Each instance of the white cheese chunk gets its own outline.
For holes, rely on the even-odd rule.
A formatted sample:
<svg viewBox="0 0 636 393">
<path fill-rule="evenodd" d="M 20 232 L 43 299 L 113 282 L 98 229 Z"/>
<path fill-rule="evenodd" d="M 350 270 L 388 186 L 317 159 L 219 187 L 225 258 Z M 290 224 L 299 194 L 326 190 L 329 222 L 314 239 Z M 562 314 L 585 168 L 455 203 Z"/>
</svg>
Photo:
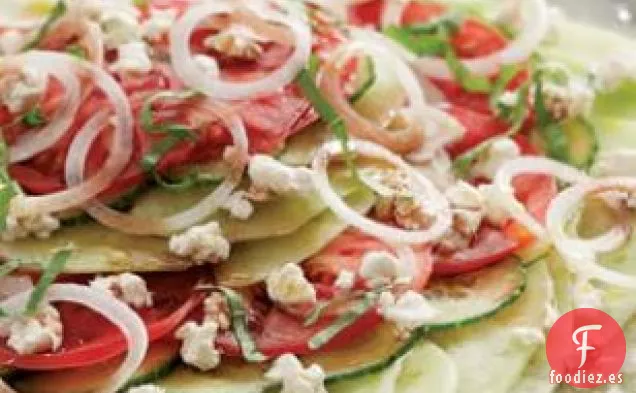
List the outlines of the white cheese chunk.
<svg viewBox="0 0 636 393">
<path fill-rule="evenodd" d="M 229 257 L 231 246 L 229 242 L 223 235 L 218 222 L 211 222 L 205 225 L 192 227 L 182 234 L 172 236 L 169 241 L 169 250 L 176 255 L 191 258 L 195 263 L 216 262 L 220 259 L 224 260 Z"/>
<path fill-rule="evenodd" d="M 24 204 L 25 198 L 22 194 L 13 197 L 10 203 L 9 213 L 6 219 L 6 229 L 0 234 L 0 238 L 4 241 L 9 242 L 33 236 L 39 239 L 46 239 L 50 237 L 52 233 L 60 228 L 60 223 L 57 218 L 49 214 L 32 214 L 26 209 Z"/>
<path fill-rule="evenodd" d="M 248 193 L 244 191 L 236 191 L 223 203 L 222 208 L 226 210 L 230 213 L 232 217 L 242 220 L 246 220 L 250 218 L 254 211 L 254 207 L 248 198 Z"/>
<path fill-rule="evenodd" d="M 386 320 L 395 323 L 399 330 L 404 331 L 410 331 L 430 322 L 440 311 L 432 307 L 424 296 L 414 291 L 408 291 L 396 300 L 395 296 L 390 292 L 383 292 L 380 297 L 379 303 L 381 316 Z"/>
<path fill-rule="evenodd" d="M 156 40 L 160 39 L 170 31 L 176 20 L 177 16 L 177 10 L 172 8 L 160 9 L 156 9 L 152 8 L 150 12 L 150 17 L 142 23 L 141 29 L 143 37 L 152 40 Z"/>
<path fill-rule="evenodd" d="M 505 163 L 521 156 L 521 152 L 517 144 L 511 138 L 497 138 L 490 146 L 478 159 L 473 167 L 471 172 L 474 177 L 479 177 L 492 180 L 501 166 Z"/>
<path fill-rule="evenodd" d="M 265 375 L 266 379 L 282 384 L 282 388 L 281 393 L 327 393 L 325 386 L 325 374 L 322 368 L 318 365 L 314 364 L 308 368 L 304 368 L 300 361 L 293 355 L 287 354 L 278 358 L 274 363 L 272 367 Z"/>
<path fill-rule="evenodd" d="M 216 368 L 220 364 L 221 358 L 220 352 L 215 349 L 215 343 L 218 331 L 218 324 L 213 321 L 205 321 L 203 324 L 199 325 L 194 322 L 188 322 L 177 330 L 175 337 L 183 341 L 180 352 L 183 362 L 202 371 L 208 371 Z"/>
<path fill-rule="evenodd" d="M 302 193 L 312 192 L 313 188 L 313 182 L 311 172 L 308 168 L 297 168 L 289 167 L 278 161 L 272 157 L 265 155 L 254 155 L 251 159 L 249 163 L 248 173 L 254 187 L 263 190 L 271 191 L 277 194 Z"/>
<path fill-rule="evenodd" d="M 118 47 L 118 58 L 114 63 L 110 65 L 110 70 L 116 72 L 147 73 L 152 70 L 152 61 L 149 56 L 147 45 L 141 41 L 137 41 L 133 42 L 127 43 Z"/>
<path fill-rule="evenodd" d="M 334 286 L 339 289 L 346 291 L 352 290 L 355 284 L 356 276 L 354 272 L 347 270 L 342 270 L 339 274 L 334 283 Z"/>
<path fill-rule="evenodd" d="M 256 59 L 264 52 L 261 44 L 268 41 L 257 34 L 249 26 L 242 24 L 232 24 L 226 29 L 222 31 L 218 34 L 207 37 L 203 43 L 206 48 L 215 50 L 231 57 L 246 59 Z"/>
<path fill-rule="evenodd" d="M 48 75 L 28 66 L 24 66 L 20 70 L 19 76 L 15 80 L 11 80 L 4 86 L 0 96 L 2 102 L 8 109 L 12 113 L 18 113 L 25 110 L 28 103 L 37 99 L 44 94 L 48 83 Z"/>
<path fill-rule="evenodd" d="M 123 274 L 104 277 L 97 277 L 90 283 L 90 287 L 106 292 L 126 303 L 136 308 L 152 307 L 153 303 L 151 293 L 148 289 L 145 280 L 140 276 L 130 273 L 123 273 Z"/>
<path fill-rule="evenodd" d="M 311 304 L 316 304 L 317 298 L 315 289 L 305 276 L 303 270 L 295 264 L 289 263 L 279 269 L 270 273 L 266 280 L 266 286 L 267 292 L 271 300 L 283 306 L 291 306 Z"/>
<path fill-rule="evenodd" d="M 101 15 L 100 20 L 100 25 L 104 34 L 104 43 L 107 48 L 114 49 L 130 43 L 139 41 L 142 37 L 142 31 L 137 17 L 134 13 L 130 12 L 126 9 L 112 7 L 104 10 Z"/>
<path fill-rule="evenodd" d="M 231 322 L 229 310 L 229 306 L 225 297 L 221 294 L 217 292 L 214 292 L 204 300 L 204 321 L 213 321 L 217 323 L 220 330 L 228 330 L 231 326 Z"/>
<path fill-rule="evenodd" d="M 61 346 L 63 338 L 63 327 L 60 318 L 59 312 L 52 306 L 46 303 L 33 317 L 23 316 L 17 316 L 0 319 L 0 337 L 8 338 L 6 342 L 7 346 L 21 355 L 29 355 L 58 350 Z"/>
<path fill-rule="evenodd" d="M 400 271 L 400 260 L 390 253 L 385 251 L 370 251 L 363 255 L 360 267 L 360 276 L 368 281 L 373 287 L 387 285 L 398 279 Z"/>
<path fill-rule="evenodd" d="M 501 227 L 510 217 L 510 213 L 503 204 L 502 200 L 507 199 L 505 195 L 502 198 L 503 192 L 495 185 L 490 184 L 488 185 L 480 185 L 478 189 L 482 195 L 485 203 L 484 208 L 485 218 L 491 223 Z M 525 211 L 525 207 L 520 203 L 516 202 L 517 206 L 521 211 Z"/>
</svg>

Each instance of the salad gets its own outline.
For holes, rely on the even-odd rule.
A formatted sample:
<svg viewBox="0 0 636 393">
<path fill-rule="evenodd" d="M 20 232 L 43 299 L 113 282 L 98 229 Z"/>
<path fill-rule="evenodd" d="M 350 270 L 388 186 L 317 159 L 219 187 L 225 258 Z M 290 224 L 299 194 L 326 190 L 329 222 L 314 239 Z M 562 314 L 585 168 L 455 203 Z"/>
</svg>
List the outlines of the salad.
<svg viewBox="0 0 636 393">
<path fill-rule="evenodd" d="M 604 310 L 623 326 L 629 343 L 623 385 L 597 388 L 597 392 L 636 392 L 636 265 L 636 244 L 631 238 L 636 209 L 636 44 L 623 36 L 573 21 L 543 0 L 472 1 L 310 0 L 16 0 L 0 5 L 0 393 L 23 393 L 338 393 L 342 392 L 531 393 L 568 392 L 570 387 L 549 384 L 545 334 L 560 315 L 578 307 Z"/>
</svg>

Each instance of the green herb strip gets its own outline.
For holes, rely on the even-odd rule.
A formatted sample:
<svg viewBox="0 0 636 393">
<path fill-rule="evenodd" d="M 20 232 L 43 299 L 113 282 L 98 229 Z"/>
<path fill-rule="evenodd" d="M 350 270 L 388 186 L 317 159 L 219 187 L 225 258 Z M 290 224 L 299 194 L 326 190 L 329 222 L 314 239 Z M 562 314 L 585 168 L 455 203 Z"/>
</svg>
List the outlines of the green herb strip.
<svg viewBox="0 0 636 393">
<path fill-rule="evenodd" d="M 311 326 L 317 323 L 323 315 L 325 311 L 329 306 L 329 302 L 321 302 L 316 305 L 316 306 L 310 315 L 305 320 L 303 326 L 307 327 Z"/>
<path fill-rule="evenodd" d="M 20 264 L 19 261 L 13 260 L 12 260 L 0 265 L 0 278 L 2 278 L 10 274 L 18 268 Z M 0 317 L 8 317 L 9 315 L 4 309 L 0 308 Z"/>
<path fill-rule="evenodd" d="M 22 124 L 27 127 L 31 128 L 40 127 L 46 124 L 47 121 L 40 108 L 38 107 L 34 107 L 24 114 L 21 120 Z"/>
<path fill-rule="evenodd" d="M 8 147 L 0 133 L 0 231 L 3 231 L 7 229 L 7 225 L 6 221 L 10 210 L 10 203 L 11 199 L 20 193 L 19 187 L 11 178 L 8 172 L 9 154 Z"/>
<path fill-rule="evenodd" d="M 533 78 L 535 86 L 535 110 L 538 128 L 545 142 L 547 155 L 550 157 L 563 162 L 570 162 L 568 146 L 569 142 L 567 135 L 564 131 L 561 124 L 556 120 L 548 110 L 546 106 L 543 88 L 542 72 L 539 71 L 534 74 Z"/>
<path fill-rule="evenodd" d="M 375 66 L 374 62 L 371 58 L 367 57 L 365 59 L 365 64 L 366 72 L 368 76 L 360 87 L 353 94 L 348 100 L 353 104 L 359 101 L 373 86 L 376 82 L 377 78 Z"/>
<path fill-rule="evenodd" d="M 413 34 L 411 30 L 405 27 L 389 26 L 384 30 L 384 34 L 400 44 L 410 51 L 418 56 L 439 56 L 445 53 L 448 44 L 447 40 L 445 40 L 436 36 L 417 36 Z"/>
<path fill-rule="evenodd" d="M 32 315 L 37 312 L 40 304 L 44 298 L 47 290 L 53 283 L 57 277 L 63 270 L 71 255 L 71 250 L 61 250 L 56 253 L 50 262 L 46 267 L 36 286 L 33 290 L 25 309 L 25 313 L 28 315 Z"/>
<path fill-rule="evenodd" d="M 315 77 L 310 69 L 306 68 L 301 71 L 297 78 L 297 82 L 303 91 L 305 96 L 312 104 L 321 117 L 327 124 L 329 128 L 341 144 L 346 161 L 350 168 L 354 169 L 353 158 L 349 148 L 349 137 L 346 125 L 342 119 L 324 97 L 322 93 L 315 83 Z"/>
<path fill-rule="evenodd" d="M 54 7 L 51 12 L 42 26 L 37 32 L 34 38 L 31 40 L 23 47 L 23 51 L 31 50 L 37 48 L 42 40 L 48 33 L 56 21 L 66 14 L 67 10 L 66 4 L 64 0 L 59 0 Z"/>
<path fill-rule="evenodd" d="M 76 44 L 73 44 L 66 47 L 65 51 L 69 54 L 79 59 L 87 59 L 88 57 L 87 51 L 81 46 Z"/>
<path fill-rule="evenodd" d="M 214 287 L 213 290 L 219 292 L 224 295 L 228 303 L 232 322 L 232 329 L 241 349 L 244 359 L 250 362 L 264 362 L 268 358 L 257 350 L 256 344 L 251 335 L 248 328 L 247 321 L 248 316 L 243 305 L 242 298 L 238 293 L 228 288 L 220 287 Z"/>
<path fill-rule="evenodd" d="M 377 302 L 377 294 L 373 293 L 365 293 L 363 299 L 350 309 L 339 317 L 333 324 L 315 335 L 311 338 L 308 344 L 311 350 L 316 350 L 324 346 L 344 330 L 352 325 L 375 306 Z"/>
</svg>

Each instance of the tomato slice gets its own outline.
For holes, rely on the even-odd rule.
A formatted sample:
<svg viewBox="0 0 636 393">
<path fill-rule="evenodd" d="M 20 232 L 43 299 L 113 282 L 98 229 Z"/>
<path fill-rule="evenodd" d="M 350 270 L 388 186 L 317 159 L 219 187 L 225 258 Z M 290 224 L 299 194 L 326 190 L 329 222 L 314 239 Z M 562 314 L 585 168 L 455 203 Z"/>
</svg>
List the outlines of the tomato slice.
<svg viewBox="0 0 636 393">
<path fill-rule="evenodd" d="M 54 353 L 50 353 L 20 356 L 4 345 L 0 345 L 0 365 L 27 370 L 54 370 L 90 366 L 107 360 L 126 352 L 127 346 L 124 337 L 118 329 L 100 315 L 85 307 L 68 303 L 56 304 L 65 328 L 62 348 Z M 200 306 L 205 296 L 201 293 L 193 293 L 192 288 L 198 281 L 200 275 L 186 273 L 177 275 L 173 274 L 152 275 L 147 277 L 148 288 L 153 292 L 154 307 L 137 311 L 147 325 L 149 337 L 151 342 L 161 339 L 172 332 L 196 309 Z M 175 286 L 175 279 L 180 283 Z"/>
<path fill-rule="evenodd" d="M 435 276 L 451 276 L 475 271 L 496 263 L 513 254 L 519 247 L 519 242 L 515 239 L 509 238 L 501 231 L 488 226 L 483 226 L 476 235 L 470 248 L 458 251 L 448 256 L 436 255 L 433 270 Z"/>
<path fill-rule="evenodd" d="M 454 158 L 464 153 L 483 142 L 495 136 L 504 134 L 509 128 L 508 124 L 492 115 L 481 113 L 475 111 L 461 106 L 453 105 L 449 111 L 452 116 L 456 119 L 465 127 L 467 132 L 461 140 L 447 147 L 448 151 Z"/>
<path fill-rule="evenodd" d="M 361 261 L 364 254 L 370 251 L 393 251 L 386 243 L 355 230 L 350 230 L 345 232 L 324 248 L 321 252 L 305 262 L 303 266 L 310 281 L 332 286 L 340 272 L 344 270 L 355 272 L 359 270 Z M 425 287 L 430 277 L 432 269 L 432 259 L 430 247 L 414 247 L 416 257 L 415 276 L 411 285 L 413 290 L 420 290 Z M 366 288 L 364 281 L 360 279 L 356 284 L 358 288 Z"/>
</svg>

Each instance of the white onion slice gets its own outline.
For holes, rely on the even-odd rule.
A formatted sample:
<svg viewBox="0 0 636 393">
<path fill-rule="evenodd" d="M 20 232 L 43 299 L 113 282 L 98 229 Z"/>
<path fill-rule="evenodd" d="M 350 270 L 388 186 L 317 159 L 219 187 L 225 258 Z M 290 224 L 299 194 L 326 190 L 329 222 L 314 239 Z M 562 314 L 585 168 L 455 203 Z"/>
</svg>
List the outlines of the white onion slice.
<svg viewBox="0 0 636 393">
<path fill-rule="evenodd" d="M 262 7 L 259 1 L 253 2 L 246 2 L 242 5 L 236 2 L 220 1 L 202 2 L 189 8 L 173 27 L 170 34 L 170 47 L 172 63 L 176 73 L 187 86 L 202 92 L 210 97 L 227 100 L 237 100 L 275 92 L 292 82 L 296 77 L 298 73 L 307 63 L 311 54 L 311 31 L 308 23 L 291 11 L 287 14 L 272 8 Z M 193 58 L 190 46 L 190 38 L 195 30 L 205 19 L 215 15 L 224 14 L 233 14 L 238 12 L 257 14 L 261 19 L 290 27 L 291 33 L 284 41 L 288 43 L 295 43 L 294 51 L 284 65 L 261 79 L 245 82 L 232 82 L 224 81 L 217 77 L 211 77 L 197 63 Z M 247 10 L 243 7 L 253 7 Z"/>
<path fill-rule="evenodd" d="M 333 188 L 330 183 L 327 170 L 332 157 L 342 154 L 342 147 L 339 141 L 326 142 L 316 154 L 313 162 L 314 176 L 314 182 L 318 193 L 329 208 L 340 218 L 348 224 L 355 227 L 368 234 L 390 243 L 403 244 L 422 244 L 436 241 L 445 235 L 451 226 L 452 222 L 452 214 L 447 200 L 429 180 L 417 172 L 401 158 L 383 147 L 370 142 L 356 140 L 349 143 L 350 150 L 361 155 L 386 161 L 408 174 L 414 189 L 414 195 L 432 211 L 436 212 L 435 220 L 432 226 L 426 230 L 410 231 L 389 226 L 372 220 L 358 213 L 347 205 Z"/>
<path fill-rule="evenodd" d="M 68 302 L 80 304 L 97 312 L 118 328 L 124 335 L 128 346 L 128 350 L 125 360 L 117 371 L 111 375 L 107 383 L 97 393 L 114 393 L 132 377 L 144 360 L 149 344 L 149 340 L 146 326 L 139 316 L 128 306 L 124 303 L 111 296 L 104 296 L 103 292 L 85 286 L 74 284 L 53 284 L 47 291 L 45 302 Z M 1 303 L 1 307 L 11 313 L 20 313 L 25 307 L 31 295 L 31 291 L 18 294 Z"/>
<path fill-rule="evenodd" d="M 492 75 L 498 72 L 502 65 L 523 63 L 528 60 L 548 33 L 550 27 L 549 12 L 546 0 L 525 0 L 519 4 L 527 7 L 522 11 L 523 25 L 519 34 L 506 48 L 489 55 L 473 59 L 463 60 L 464 65 L 474 74 L 485 75 Z M 422 57 L 414 61 L 413 65 L 422 73 L 430 77 L 445 79 L 454 79 L 454 74 L 449 68 L 445 60 L 437 57 Z"/>
<path fill-rule="evenodd" d="M 412 70 L 403 62 L 382 46 L 363 41 L 354 41 L 339 48 L 329 59 L 319 76 L 319 83 L 327 99 L 344 120 L 350 133 L 359 138 L 369 140 L 382 145 L 393 151 L 403 153 L 414 151 L 421 147 L 424 142 L 424 131 L 422 125 L 425 121 L 427 106 L 423 92 Z M 369 55 L 375 63 L 381 62 L 385 64 L 382 68 L 393 70 L 407 96 L 407 107 L 403 109 L 403 113 L 409 117 L 409 124 L 407 128 L 398 130 L 388 130 L 383 126 L 366 118 L 356 111 L 347 98 L 342 86 L 340 74 L 342 68 L 351 56 Z"/>
<path fill-rule="evenodd" d="M 81 94 L 81 87 L 78 78 L 73 72 L 69 72 L 70 65 L 69 59 L 63 56 L 52 55 L 48 52 L 29 52 L 29 53 L 7 60 L 7 66 L 24 66 L 31 67 L 57 80 L 61 83 L 64 90 L 60 103 L 54 114 L 50 123 L 39 129 L 28 131 L 20 136 L 14 145 L 9 147 L 10 162 L 14 163 L 27 160 L 51 147 L 64 136 L 72 124 L 80 104 Z"/>
<path fill-rule="evenodd" d="M 113 77 L 97 66 L 86 61 L 81 61 L 65 54 L 50 52 L 46 52 L 46 58 L 53 58 L 63 60 L 71 69 L 75 66 L 79 66 L 93 77 L 93 83 L 101 89 L 114 109 L 114 130 L 110 154 L 102 168 L 89 179 L 82 183 L 69 184 L 70 189 L 43 196 L 31 196 L 25 197 L 22 204 L 16 208 L 18 215 L 46 214 L 58 212 L 85 204 L 109 186 L 128 164 L 133 150 L 133 132 L 134 122 L 129 102 L 122 88 Z M 100 112 L 87 122 L 80 133 L 84 133 L 86 129 L 102 129 L 106 120 L 105 112 Z M 85 161 L 79 161 L 74 153 L 67 156 L 67 171 L 79 170 L 73 165 L 81 165 Z M 38 55 L 43 52 L 30 52 Z M 68 72 L 68 67 L 62 71 Z"/>
<path fill-rule="evenodd" d="M 636 178 L 606 178 L 578 184 L 563 192 L 554 199 L 550 205 L 547 216 L 547 228 L 557 250 L 561 255 L 570 269 L 588 279 L 593 278 L 609 283 L 628 288 L 636 288 L 636 277 L 617 272 L 602 266 L 597 263 L 598 254 L 615 250 L 627 240 L 630 229 L 619 226 L 612 228 L 609 232 L 594 239 L 583 239 L 570 236 L 566 232 L 566 225 L 574 218 L 579 206 L 583 203 L 586 196 L 594 193 L 612 190 L 625 190 L 632 191 L 636 190 Z"/>
<path fill-rule="evenodd" d="M 91 201 L 86 208 L 87 213 L 103 225 L 131 235 L 151 235 L 164 236 L 184 230 L 203 221 L 221 207 L 230 196 L 240 181 L 240 176 L 229 176 L 209 195 L 194 206 L 171 217 L 151 219 L 138 217 L 119 212 L 98 201 Z M 241 118 L 228 107 L 222 104 L 214 104 L 208 101 L 205 105 L 207 112 L 214 115 L 223 121 L 228 128 L 233 138 L 236 151 L 237 171 L 242 172 L 249 159 L 248 142 L 247 133 Z M 98 134 L 95 129 L 87 129 L 78 134 L 71 146 L 69 156 L 73 155 L 73 161 L 67 161 L 66 181 L 72 185 L 83 182 L 85 164 L 91 145 Z"/>
<path fill-rule="evenodd" d="M 540 174 L 551 175 L 563 181 L 570 183 L 578 183 L 591 181 L 589 176 L 579 170 L 559 162 L 543 157 L 522 157 L 517 159 L 506 162 L 498 171 L 493 182 L 498 189 L 501 196 L 501 204 L 515 220 L 532 232 L 537 238 L 544 241 L 547 240 L 547 233 L 542 224 L 537 221 L 515 198 L 512 183 L 515 177 L 524 174 Z"/>
<path fill-rule="evenodd" d="M 382 27 L 385 28 L 392 26 L 400 26 L 402 23 L 402 17 L 404 13 L 406 7 L 410 1 L 408 0 L 386 0 L 382 16 Z"/>
</svg>

